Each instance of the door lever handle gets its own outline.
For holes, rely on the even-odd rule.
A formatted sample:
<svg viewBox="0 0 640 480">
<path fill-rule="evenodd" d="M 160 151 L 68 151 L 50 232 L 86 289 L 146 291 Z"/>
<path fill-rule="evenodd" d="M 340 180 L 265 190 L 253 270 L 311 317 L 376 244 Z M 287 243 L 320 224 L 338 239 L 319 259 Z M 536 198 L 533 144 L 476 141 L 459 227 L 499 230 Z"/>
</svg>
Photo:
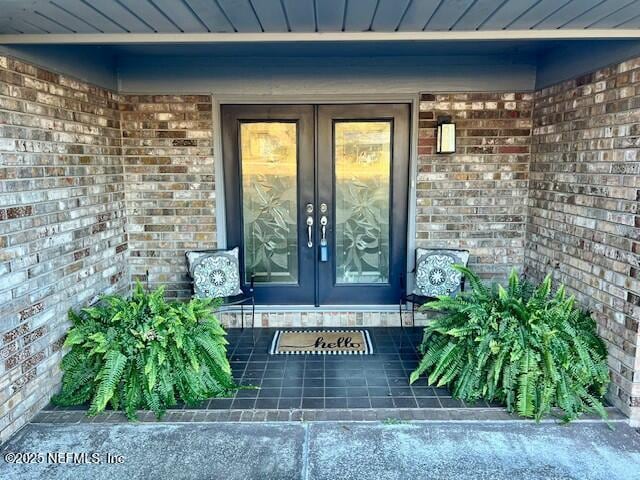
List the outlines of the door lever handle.
<svg viewBox="0 0 640 480">
<path fill-rule="evenodd" d="M 327 262 L 329 258 L 328 257 L 328 248 L 326 234 L 326 229 L 328 222 L 327 216 L 323 215 L 320 220 L 321 230 L 321 234 L 319 256 L 319 260 L 322 262 Z"/>
<path fill-rule="evenodd" d="M 321 237 L 320 244 L 325 246 L 327 242 L 326 237 L 326 226 L 328 222 L 327 218 L 324 214 L 320 219 L 321 229 Z"/>
<path fill-rule="evenodd" d="M 312 216 L 308 216 L 306 221 L 307 227 L 307 232 L 308 240 L 307 244 L 308 248 L 312 248 L 313 247 L 312 234 L 313 218 Z"/>
</svg>

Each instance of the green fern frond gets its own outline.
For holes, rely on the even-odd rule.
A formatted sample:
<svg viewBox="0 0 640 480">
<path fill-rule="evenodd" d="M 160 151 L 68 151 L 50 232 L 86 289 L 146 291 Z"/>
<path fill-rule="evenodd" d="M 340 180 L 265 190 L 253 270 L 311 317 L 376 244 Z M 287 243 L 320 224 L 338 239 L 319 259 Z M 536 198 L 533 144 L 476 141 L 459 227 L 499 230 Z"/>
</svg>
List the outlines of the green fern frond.
<svg viewBox="0 0 640 480">
<path fill-rule="evenodd" d="M 237 388 L 231 374 L 231 369 L 227 358 L 225 332 L 212 311 L 220 303 L 207 300 L 193 299 L 187 303 L 166 301 L 162 288 L 149 293 L 137 282 L 130 298 L 106 295 L 96 306 L 69 313 L 73 325 L 66 338 L 66 346 L 70 348 L 61 363 L 63 374 L 61 390 L 52 400 L 60 406 L 90 403 L 89 414 L 93 415 L 102 412 L 108 403 L 115 409 L 122 408 L 130 420 L 136 420 L 138 408 L 150 409 L 160 418 L 167 408 L 176 404 L 178 396 L 188 404 L 194 404 L 214 396 L 228 396 Z"/>
<path fill-rule="evenodd" d="M 98 374 L 98 383 L 95 395 L 92 401 L 89 411 L 89 415 L 95 415 L 100 412 L 103 411 L 109 401 L 113 397 L 116 388 L 121 378 L 127 362 L 127 357 L 117 350 L 111 350 L 106 353 L 104 360 L 104 365 Z"/>
<path fill-rule="evenodd" d="M 563 285 L 553 294 L 550 275 L 537 286 L 521 279 L 515 270 L 510 273 L 506 289 L 500 285 L 484 286 L 476 275 L 467 268 L 456 266 L 469 280 L 471 291 L 454 297 L 442 297 L 426 305 L 443 313 L 425 328 L 423 341 L 418 349 L 422 356 L 417 368 L 410 375 L 411 384 L 425 374 L 430 384 L 448 385 L 455 397 L 469 402 L 482 398 L 489 401 L 499 400 L 506 403 L 507 411 L 538 420 L 551 413 L 554 406 L 562 409 L 564 421 L 570 421 L 584 412 L 593 412 L 605 417 L 606 412 L 599 398 L 606 393 L 609 380 L 605 343 L 597 336 L 595 321 L 586 313 L 576 308 L 574 296 L 568 296 Z"/>
</svg>

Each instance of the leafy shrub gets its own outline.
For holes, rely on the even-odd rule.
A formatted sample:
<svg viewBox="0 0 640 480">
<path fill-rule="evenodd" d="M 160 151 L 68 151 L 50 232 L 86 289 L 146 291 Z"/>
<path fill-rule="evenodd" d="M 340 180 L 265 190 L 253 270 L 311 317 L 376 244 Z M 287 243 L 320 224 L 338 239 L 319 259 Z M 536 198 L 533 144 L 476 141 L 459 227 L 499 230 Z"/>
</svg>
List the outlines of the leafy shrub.
<svg viewBox="0 0 640 480">
<path fill-rule="evenodd" d="M 61 364 L 63 375 L 61 392 L 52 399 L 55 404 L 63 406 L 84 404 L 90 402 L 89 415 L 95 415 L 104 410 L 109 402 L 114 410 L 122 407 L 129 419 L 135 419 L 137 408 L 151 409 L 159 419 L 167 408 L 176 404 L 178 397 L 190 405 L 211 397 L 228 395 L 236 388 L 226 354 L 226 334 L 213 313 L 212 300 L 193 299 L 186 303 L 165 301 L 163 287 L 149 294 L 138 283 L 131 297 L 105 296 L 98 306 L 83 309 L 78 313 L 68 312 L 73 327 L 69 330 L 64 346 L 72 348 L 64 357 Z"/>
<path fill-rule="evenodd" d="M 420 350 L 424 355 L 417 368 L 410 376 L 410 383 L 415 382 L 423 373 L 428 373 L 428 382 L 439 386 L 448 385 L 455 397 L 471 402 L 481 399 L 506 403 L 508 411 L 539 420 L 554 407 L 561 408 L 565 422 L 574 419 L 584 412 L 595 412 L 606 419 L 606 412 L 600 399 L 605 394 L 609 380 L 605 345 L 597 335 L 595 323 L 588 314 L 575 307 L 573 297 L 567 297 L 563 285 L 552 295 L 550 275 L 537 287 L 519 279 L 515 270 L 511 273 L 507 288 L 497 285 L 488 288 L 467 268 L 456 266 L 469 280 L 471 291 L 454 297 L 441 297 L 425 306 L 445 313 L 427 326 Z"/>
</svg>

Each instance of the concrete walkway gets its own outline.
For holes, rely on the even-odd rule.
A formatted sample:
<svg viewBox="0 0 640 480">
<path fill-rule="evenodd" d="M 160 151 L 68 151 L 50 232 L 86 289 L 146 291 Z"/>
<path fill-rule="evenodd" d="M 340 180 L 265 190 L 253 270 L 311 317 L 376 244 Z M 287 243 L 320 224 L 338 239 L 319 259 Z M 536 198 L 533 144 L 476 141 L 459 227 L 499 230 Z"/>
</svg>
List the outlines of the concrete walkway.
<svg viewBox="0 0 640 480">
<path fill-rule="evenodd" d="M 575 479 L 640 480 L 640 433 L 624 424 L 615 424 L 615 431 L 600 423 L 576 423 L 568 426 L 546 423 L 538 425 L 526 422 L 486 423 L 422 422 L 395 424 L 375 422 L 308 422 L 263 423 L 109 424 L 31 424 L 3 446 L 0 461 L 0 478 L 5 479 L 230 479 L 376 480 L 391 479 Z M 9 463 L 17 452 L 43 455 L 22 459 L 30 464 Z M 74 458 L 71 452 L 88 454 Z"/>
</svg>

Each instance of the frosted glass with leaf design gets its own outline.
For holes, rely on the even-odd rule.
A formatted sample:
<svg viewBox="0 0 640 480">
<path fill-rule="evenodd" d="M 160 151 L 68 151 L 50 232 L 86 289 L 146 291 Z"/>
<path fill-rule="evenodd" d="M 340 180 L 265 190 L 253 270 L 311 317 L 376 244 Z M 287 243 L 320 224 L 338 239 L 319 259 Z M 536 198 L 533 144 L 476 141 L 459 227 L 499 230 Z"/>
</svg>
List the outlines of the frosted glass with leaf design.
<svg viewBox="0 0 640 480">
<path fill-rule="evenodd" d="M 336 281 L 340 284 L 372 284 L 389 283 L 389 221 L 391 158 L 391 121 L 341 121 L 334 124 L 336 218 L 335 222 L 336 240 Z"/>
<path fill-rule="evenodd" d="M 241 124 L 240 133 L 242 177 L 242 206 L 243 216 L 245 277 L 248 282 L 251 274 L 255 274 L 255 281 L 262 283 L 294 284 L 298 282 L 297 199 L 297 125 L 292 122 L 245 122 Z"/>
</svg>

